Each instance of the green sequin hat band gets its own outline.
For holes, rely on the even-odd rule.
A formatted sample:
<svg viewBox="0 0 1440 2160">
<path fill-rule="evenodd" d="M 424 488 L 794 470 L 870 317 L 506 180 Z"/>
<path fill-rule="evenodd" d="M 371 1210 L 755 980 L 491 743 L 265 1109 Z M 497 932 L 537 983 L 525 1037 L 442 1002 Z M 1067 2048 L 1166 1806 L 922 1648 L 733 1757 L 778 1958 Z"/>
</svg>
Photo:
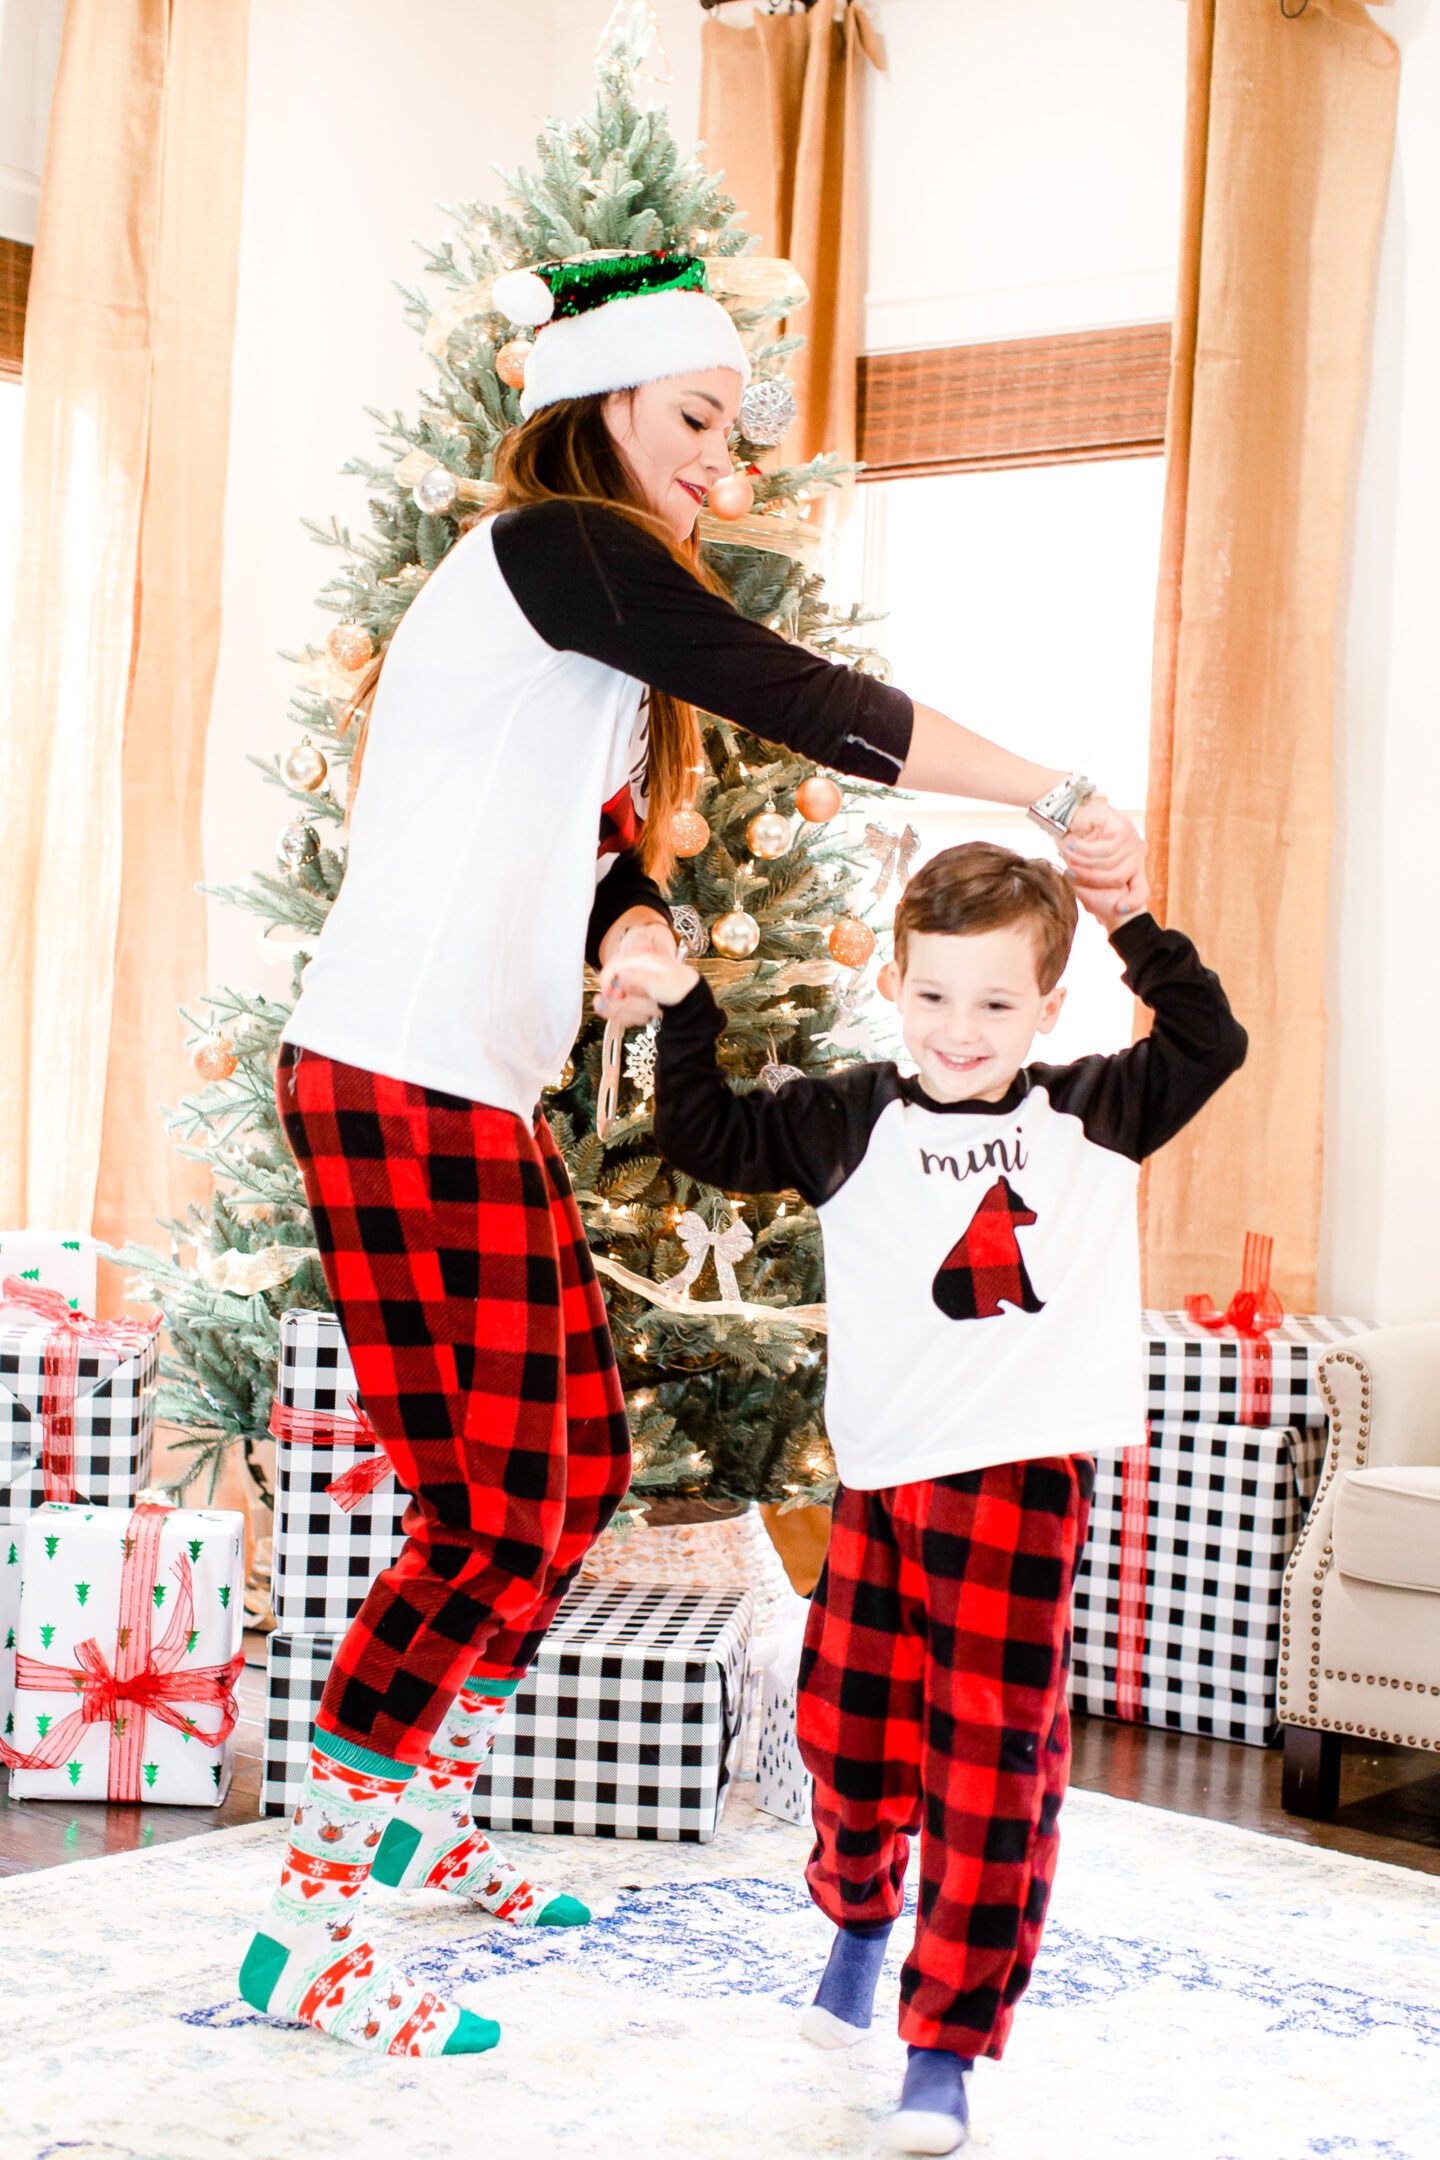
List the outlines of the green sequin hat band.
<svg viewBox="0 0 1440 2160">
<path fill-rule="evenodd" d="M 561 400 L 628 388 L 676 374 L 731 368 L 747 383 L 751 368 L 729 314 L 708 292 L 703 258 L 669 250 L 643 254 L 599 253 L 504 274 L 492 287 L 492 306 L 510 320 L 538 332 L 527 362 L 520 410 L 524 416 Z"/>
</svg>

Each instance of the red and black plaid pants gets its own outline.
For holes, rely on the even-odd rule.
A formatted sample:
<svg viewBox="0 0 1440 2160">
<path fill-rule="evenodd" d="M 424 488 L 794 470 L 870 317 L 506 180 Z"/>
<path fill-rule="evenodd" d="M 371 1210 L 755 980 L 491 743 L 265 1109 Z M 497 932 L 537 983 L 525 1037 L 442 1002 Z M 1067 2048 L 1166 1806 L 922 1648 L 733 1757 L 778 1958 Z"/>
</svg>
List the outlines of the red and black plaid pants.
<svg viewBox="0 0 1440 2160">
<path fill-rule="evenodd" d="M 419 1764 L 457 1691 L 472 1673 L 507 1679 L 527 1669 L 569 1581 L 627 1489 L 631 1459 L 623 1398 L 601 1293 L 563 1163 L 546 1123 L 370 1073 L 286 1045 L 276 1074 L 279 1109 L 306 1188 L 324 1273 L 354 1366 L 362 1404 L 412 1501 L 404 1520 L 408 1540 L 397 1561 L 379 1574 L 339 1648 L 324 1694 L 318 1726 L 401 1762 Z"/>
<path fill-rule="evenodd" d="M 797 1739 L 814 1778 L 816 1842 L 806 1872 L 813 1899 L 837 1926 L 899 1918 L 911 1836 L 923 1831 L 916 1936 L 902 1973 L 900 2035 L 909 2044 L 999 2057 L 1038 1949 L 1058 1848 L 1057 1817 L 1069 1775 L 1070 1743 L 1066 1693 L 1073 1575 L 1087 1525 L 1094 1465 L 1080 1457 L 1003 1464 L 967 1474 L 838 1495 L 827 1560 L 814 1594 L 800 1671 Z"/>
</svg>

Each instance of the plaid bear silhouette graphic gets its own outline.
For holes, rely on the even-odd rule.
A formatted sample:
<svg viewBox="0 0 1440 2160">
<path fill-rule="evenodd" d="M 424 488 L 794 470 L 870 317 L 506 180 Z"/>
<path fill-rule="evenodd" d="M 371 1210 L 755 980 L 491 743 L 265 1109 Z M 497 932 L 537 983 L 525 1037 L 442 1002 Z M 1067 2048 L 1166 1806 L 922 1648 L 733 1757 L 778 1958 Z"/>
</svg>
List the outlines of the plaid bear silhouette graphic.
<svg viewBox="0 0 1440 2160">
<path fill-rule="evenodd" d="M 1016 1231 L 1037 1221 L 1002 1176 L 984 1194 L 965 1233 L 944 1259 L 931 1287 L 935 1304 L 948 1318 L 964 1320 L 999 1316 L 1005 1304 L 1023 1312 L 1039 1312 L 1045 1303 L 1036 1296 L 1018 1246 Z"/>
</svg>

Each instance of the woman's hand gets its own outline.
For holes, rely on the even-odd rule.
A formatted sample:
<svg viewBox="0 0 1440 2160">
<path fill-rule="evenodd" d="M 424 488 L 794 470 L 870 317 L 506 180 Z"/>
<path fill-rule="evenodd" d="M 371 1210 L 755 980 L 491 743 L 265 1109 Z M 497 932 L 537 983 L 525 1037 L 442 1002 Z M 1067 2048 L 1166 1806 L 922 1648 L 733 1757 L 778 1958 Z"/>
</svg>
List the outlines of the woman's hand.
<svg viewBox="0 0 1440 2160">
<path fill-rule="evenodd" d="M 1067 837 L 1059 843 L 1066 867 L 1078 888 L 1116 899 L 1118 916 L 1140 912 L 1148 900 L 1148 888 L 1144 887 L 1144 842 L 1132 821 L 1097 794 L 1076 807 Z"/>
<path fill-rule="evenodd" d="M 648 908 L 633 908 L 617 919 L 606 934 L 600 945 L 600 990 L 595 999 L 595 1010 L 603 1019 L 618 1019 L 624 1028 L 643 1024 L 657 1017 L 659 1006 L 636 978 L 632 988 L 621 990 L 615 966 L 623 954 L 625 961 L 647 959 L 676 965 L 677 940 L 671 925 Z M 694 981 L 693 971 L 683 971 Z"/>
<path fill-rule="evenodd" d="M 1076 897 L 1089 913 L 1097 919 L 1108 935 L 1150 907 L 1150 893 L 1142 859 L 1140 867 L 1123 888 L 1093 888 L 1082 881 L 1078 874 L 1072 878 Z"/>
<path fill-rule="evenodd" d="M 596 1010 L 609 1018 L 624 1017 L 624 1025 L 636 1024 L 628 1016 L 634 1007 L 637 1019 L 652 1019 L 660 1008 L 679 1003 L 700 979 L 697 970 L 674 957 L 625 944 L 613 963 L 602 971 L 600 992 L 595 1001 Z"/>
</svg>

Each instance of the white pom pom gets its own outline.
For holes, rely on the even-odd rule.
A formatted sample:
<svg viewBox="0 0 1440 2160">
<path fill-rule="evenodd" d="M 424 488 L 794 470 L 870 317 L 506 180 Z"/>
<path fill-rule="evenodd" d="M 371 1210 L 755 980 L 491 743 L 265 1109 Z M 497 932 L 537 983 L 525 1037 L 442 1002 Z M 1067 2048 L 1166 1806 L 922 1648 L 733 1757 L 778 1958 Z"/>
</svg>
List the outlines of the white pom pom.
<svg viewBox="0 0 1440 2160">
<path fill-rule="evenodd" d="M 533 271 L 521 269 L 506 273 L 496 280 L 492 288 L 491 299 L 493 307 L 513 323 L 534 328 L 549 322 L 554 310 L 553 294 L 545 281 Z"/>
</svg>

